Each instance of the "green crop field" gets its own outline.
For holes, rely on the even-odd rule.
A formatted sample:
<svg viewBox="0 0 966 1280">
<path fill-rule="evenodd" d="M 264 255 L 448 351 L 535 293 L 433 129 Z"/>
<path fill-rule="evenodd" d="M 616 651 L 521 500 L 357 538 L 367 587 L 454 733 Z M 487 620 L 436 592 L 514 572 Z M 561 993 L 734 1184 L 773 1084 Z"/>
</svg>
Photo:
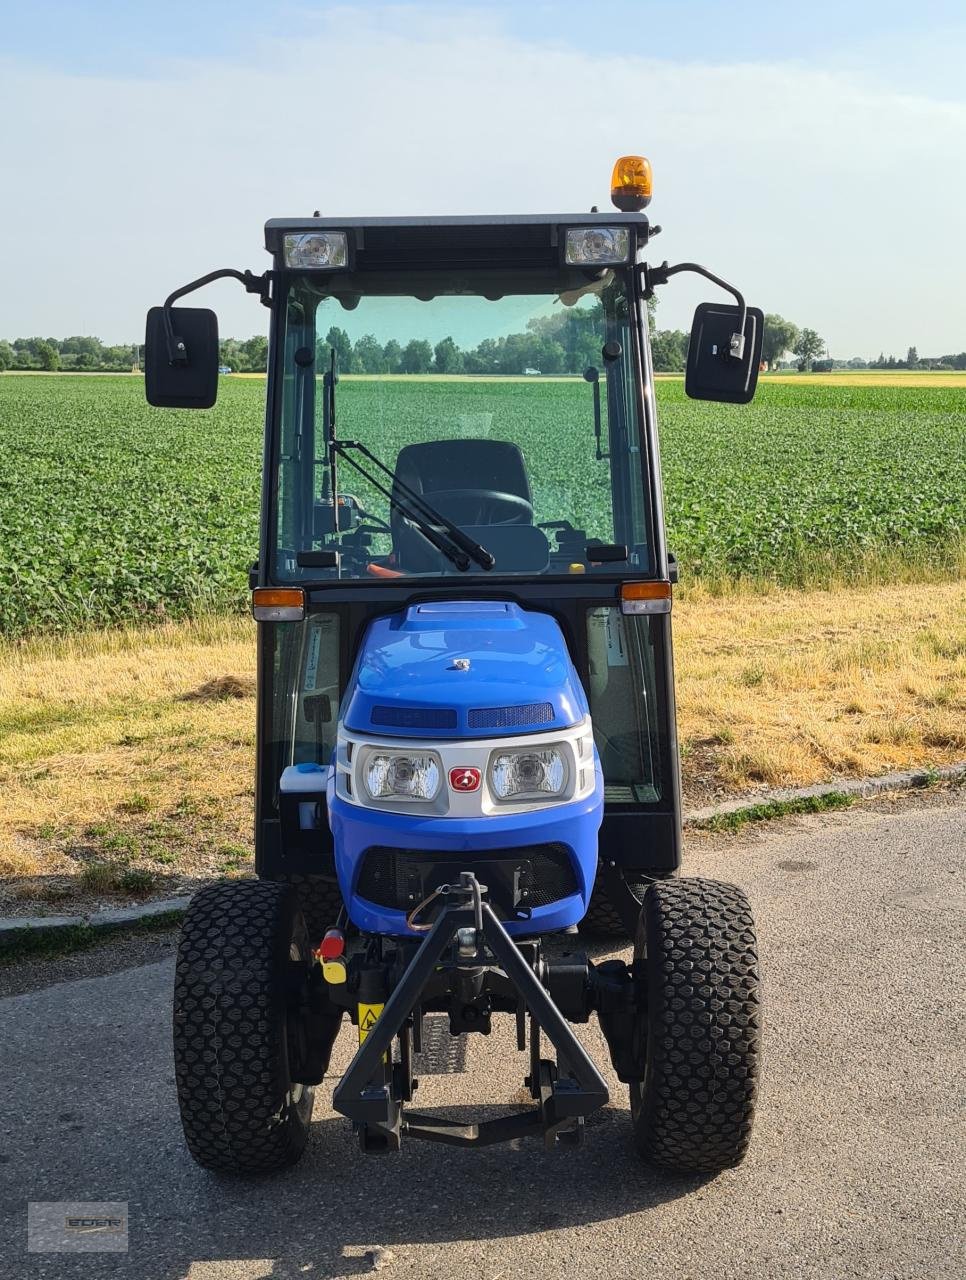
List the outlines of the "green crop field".
<svg viewBox="0 0 966 1280">
<path fill-rule="evenodd" d="M 246 596 L 246 571 L 256 552 L 264 382 L 223 378 L 217 409 L 204 413 L 154 411 L 144 404 L 141 380 L 133 377 L 5 376 L 0 386 L 0 634 L 240 607 Z M 862 573 L 878 576 L 949 575 L 962 571 L 966 504 L 966 389 L 947 385 L 920 387 L 764 383 L 751 407 L 729 407 L 688 402 L 678 381 L 658 386 L 670 547 L 678 554 L 684 582 L 698 578 L 717 584 L 746 576 L 800 586 Z M 593 527 L 602 497 L 602 469 L 594 465 L 588 388 L 584 382 L 406 381 L 375 391 L 370 382 L 345 379 L 340 386 L 340 429 L 371 442 L 390 463 L 410 424 L 432 418 L 446 431 L 470 435 L 484 418 L 488 435 L 517 440 L 525 450 L 537 492 L 551 488 Z"/>
</svg>

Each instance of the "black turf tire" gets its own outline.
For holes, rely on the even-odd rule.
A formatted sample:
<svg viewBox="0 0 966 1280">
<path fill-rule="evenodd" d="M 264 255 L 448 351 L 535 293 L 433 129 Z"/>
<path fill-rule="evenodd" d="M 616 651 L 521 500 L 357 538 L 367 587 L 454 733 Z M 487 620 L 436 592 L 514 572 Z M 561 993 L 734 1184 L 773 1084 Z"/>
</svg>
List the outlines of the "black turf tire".
<svg viewBox="0 0 966 1280">
<path fill-rule="evenodd" d="M 292 875 L 287 882 L 295 889 L 305 921 L 311 946 L 317 948 L 326 929 L 334 925 L 343 906 L 343 901 L 337 879 L 320 876 Z"/>
<path fill-rule="evenodd" d="M 653 883 L 645 896 L 634 950 L 635 961 L 644 961 L 648 1008 L 640 1014 L 638 1052 L 644 1056 L 644 1080 L 630 1084 L 635 1143 L 643 1159 L 681 1173 L 713 1173 L 739 1164 L 748 1150 L 754 1113 L 760 1057 L 760 992 L 754 920 L 745 894 L 736 886 L 695 877 Z"/>
<path fill-rule="evenodd" d="M 627 937 L 627 931 L 620 916 L 607 893 L 598 880 L 595 884 L 587 911 L 579 924 L 580 933 L 603 938 Z"/>
<path fill-rule="evenodd" d="M 312 1087 L 292 1082 L 290 1064 L 291 1028 L 288 1007 L 291 980 L 300 965 L 308 963 L 307 935 L 295 893 L 289 886 L 268 881 L 240 880 L 207 885 L 191 900 L 183 923 L 176 967 L 173 1020 L 175 1072 L 183 1128 L 191 1156 L 206 1169 L 222 1173 L 268 1173 L 296 1163 L 305 1148 L 313 1102 Z"/>
<path fill-rule="evenodd" d="M 598 871 L 587 912 L 579 925 L 580 932 L 586 935 L 601 938 L 622 938 L 633 942 L 633 936 L 628 930 L 604 885 L 603 878 Z M 637 881 L 628 881 L 631 891 L 641 904 L 650 880 Z"/>
</svg>

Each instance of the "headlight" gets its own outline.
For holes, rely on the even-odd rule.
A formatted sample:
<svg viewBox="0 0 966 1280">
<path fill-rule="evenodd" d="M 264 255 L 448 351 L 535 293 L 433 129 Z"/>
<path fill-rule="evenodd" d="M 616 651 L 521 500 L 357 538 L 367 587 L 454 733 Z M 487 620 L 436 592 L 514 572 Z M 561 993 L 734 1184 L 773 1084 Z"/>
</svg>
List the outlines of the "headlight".
<svg viewBox="0 0 966 1280">
<path fill-rule="evenodd" d="M 567 764 L 562 751 L 556 745 L 534 750 L 525 748 L 493 754 L 490 764 L 490 786 L 495 798 L 502 801 L 560 796 L 567 785 Z"/>
<path fill-rule="evenodd" d="M 370 756 L 364 766 L 364 783 L 372 799 L 394 799 L 424 801 L 432 800 L 439 790 L 441 773 L 438 758 L 429 754 L 400 754 L 378 753 Z"/>
<path fill-rule="evenodd" d="M 347 236 L 345 232 L 314 232 L 284 235 L 284 253 L 286 265 L 293 268 L 328 269 L 346 268 L 348 264 Z"/>
<path fill-rule="evenodd" d="M 630 245 L 629 230 L 625 227 L 588 227 L 568 229 L 566 235 L 565 262 L 569 265 L 599 265 L 624 263 L 628 260 Z"/>
</svg>

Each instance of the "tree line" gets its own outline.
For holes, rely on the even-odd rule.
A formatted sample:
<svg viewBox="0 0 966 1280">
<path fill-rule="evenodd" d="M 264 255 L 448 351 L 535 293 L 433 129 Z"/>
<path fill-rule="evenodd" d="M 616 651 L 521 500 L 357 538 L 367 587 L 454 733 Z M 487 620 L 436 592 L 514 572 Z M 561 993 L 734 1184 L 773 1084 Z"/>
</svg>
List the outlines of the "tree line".
<svg viewBox="0 0 966 1280">
<path fill-rule="evenodd" d="M 36 337 L 28 338 L 17 338 L 12 341 L 0 340 L 0 370 L 27 370 L 91 372 L 129 372 L 138 362 L 139 346 L 134 343 L 107 346 L 96 337 L 72 336 L 64 339 Z"/>
<path fill-rule="evenodd" d="M 330 349 L 337 351 L 338 367 L 342 373 L 385 374 L 521 374 L 528 370 L 548 374 L 580 375 L 589 366 L 601 364 L 601 347 L 605 338 L 603 308 L 599 301 L 591 308 L 573 308 L 552 316 L 530 319 L 525 332 L 485 339 L 472 348 L 463 349 L 450 335 L 435 343 L 414 337 L 404 345 L 392 338 L 383 343 L 369 333 L 352 340 L 346 330 L 334 325 L 317 344 L 318 368 L 328 365 Z M 762 356 L 768 368 L 795 366 L 802 372 L 839 368 L 966 369 L 966 352 L 935 357 L 920 357 L 915 346 L 908 349 L 905 359 L 880 354 L 876 360 L 856 356 L 848 360 L 831 359 L 824 339 L 813 328 L 799 326 L 777 314 L 765 315 Z M 106 345 L 95 337 L 74 336 L 63 339 L 34 337 L 0 341 L 0 371 L 127 372 L 140 366 L 140 344 Z M 653 299 L 649 304 L 653 364 L 657 372 L 681 372 L 685 368 L 689 339 L 687 331 L 659 329 L 656 324 L 656 305 Z M 229 338 L 220 341 L 220 365 L 235 372 L 266 372 L 269 343 L 264 335 L 257 335 L 244 340 Z"/>
</svg>

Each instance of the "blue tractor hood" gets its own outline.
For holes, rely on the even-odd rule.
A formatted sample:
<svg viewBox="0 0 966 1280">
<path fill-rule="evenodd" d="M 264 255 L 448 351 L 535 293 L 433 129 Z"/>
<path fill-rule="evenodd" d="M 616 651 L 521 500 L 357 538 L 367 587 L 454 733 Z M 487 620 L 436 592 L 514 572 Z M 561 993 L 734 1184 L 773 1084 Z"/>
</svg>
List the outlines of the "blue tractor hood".
<svg viewBox="0 0 966 1280">
<path fill-rule="evenodd" d="M 587 701 L 558 623 L 546 614 L 524 610 L 514 603 L 497 601 L 446 601 L 412 605 L 403 612 L 373 620 L 366 633 L 342 704 L 342 722 L 350 732 L 405 738 L 483 738 L 564 729 L 580 723 L 588 713 Z"/>
</svg>

